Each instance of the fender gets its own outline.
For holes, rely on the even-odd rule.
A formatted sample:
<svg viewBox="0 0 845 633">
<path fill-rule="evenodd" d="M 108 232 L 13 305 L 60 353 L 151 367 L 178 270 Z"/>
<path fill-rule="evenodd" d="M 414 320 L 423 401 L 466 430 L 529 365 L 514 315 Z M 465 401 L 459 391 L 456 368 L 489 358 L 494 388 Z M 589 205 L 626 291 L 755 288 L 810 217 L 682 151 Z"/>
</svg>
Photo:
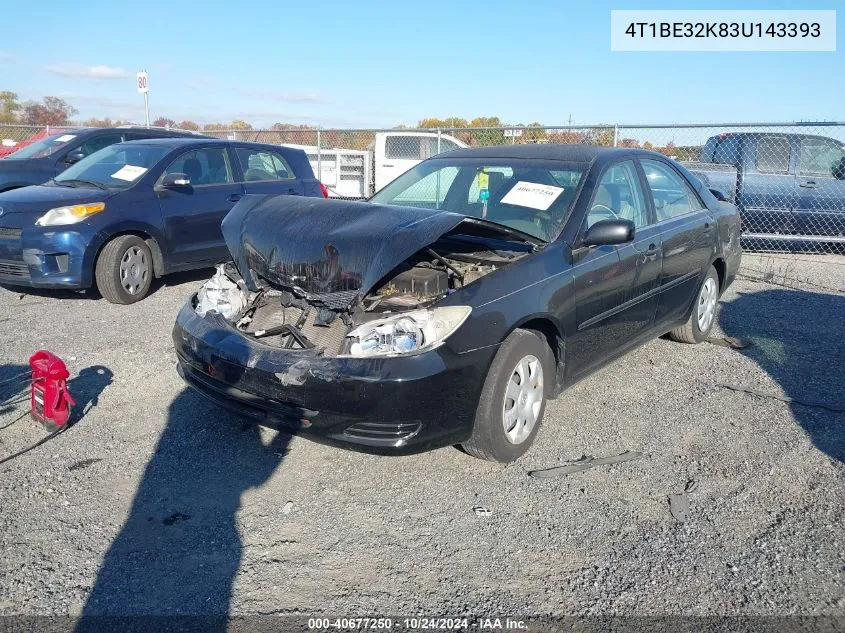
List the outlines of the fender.
<svg viewBox="0 0 845 633">
<path fill-rule="evenodd" d="M 143 238 L 150 247 L 153 257 L 154 273 L 157 278 L 168 272 L 166 263 L 168 253 L 162 250 L 162 244 L 166 244 L 160 229 L 150 224 L 132 220 L 128 220 L 112 224 L 98 231 L 91 240 L 85 252 L 83 263 L 83 274 L 88 285 L 93 284 L 93 271 L 97 256 L 104 245 L 114 237 L 126 234 L 136 234 Z"/>
</svg>

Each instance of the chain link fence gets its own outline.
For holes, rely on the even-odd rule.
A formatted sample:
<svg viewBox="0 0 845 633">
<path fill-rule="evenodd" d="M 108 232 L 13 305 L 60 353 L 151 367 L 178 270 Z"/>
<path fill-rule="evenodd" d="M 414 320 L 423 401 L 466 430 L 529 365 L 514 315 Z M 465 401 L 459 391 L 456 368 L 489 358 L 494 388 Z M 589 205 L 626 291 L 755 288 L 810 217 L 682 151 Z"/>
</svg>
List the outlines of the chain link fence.
<svg viewBox="0 0 845 633">
<path fill-rule="evenodd" d="M 747 250 L 773 252 L 845 253 L 845 123 L 728 123 L 716 124 L 479 127 L 428 129 L 326 129 L 300 128 L 257 130 L 218 130 L 202 132 L 219 138 L 296 146 L 306 151 L 316 176 L 327 186 L 332 197 L 366 198 L 422 160 L 461 147 L 539 143 L 581 144 L 650 149 L 679 161 L 722 198 L 737 205 L 743 220 L 743 243 Z M 0 126 L 0 137 L 4 151 L 47 135 L 51 130 L 37 126 Z"/>
</svg>

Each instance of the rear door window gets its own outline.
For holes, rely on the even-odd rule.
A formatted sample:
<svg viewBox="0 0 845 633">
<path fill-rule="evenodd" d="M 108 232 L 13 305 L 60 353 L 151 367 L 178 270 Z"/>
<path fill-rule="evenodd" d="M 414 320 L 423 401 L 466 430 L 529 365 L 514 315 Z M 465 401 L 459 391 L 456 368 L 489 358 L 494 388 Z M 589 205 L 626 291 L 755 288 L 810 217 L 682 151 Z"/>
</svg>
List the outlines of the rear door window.
<svg viewBox="0 0 845 633">
<path fill-rule="evenodd" d="M 241 147 L 235 150 L 244 175 L 244 180 L 248 182 L 275 181 L 292 179 L 296 177 L 292 169 L 285 159 L 278 153 L 270 150 L 246 148 Z"/>
<path fill-rule="evenodd" d="M 798 172 L 803 175 L 814 175 L 841 178 L 845 178 L 845 153 L 842 146 L 829 139 L 816 139 L 808 138 L 802 140 L 799 157 Z"/>
<path fill-rule="evenodd" d="M 786 137 L 780 136 L 767 136 L 758 138 L 757 147 L 756 163 L 758 171 L 765 173 L 788 173 L 790 153 L 789 141 Z"/>
<path fill-rule="evenodd" d="M 703 205 L 691 187 L 681 175 L 668 165 L 656 160 L 642 159 L 641 163 L 652 197 L 658 222 L 703 209 Z"/>
</svg>

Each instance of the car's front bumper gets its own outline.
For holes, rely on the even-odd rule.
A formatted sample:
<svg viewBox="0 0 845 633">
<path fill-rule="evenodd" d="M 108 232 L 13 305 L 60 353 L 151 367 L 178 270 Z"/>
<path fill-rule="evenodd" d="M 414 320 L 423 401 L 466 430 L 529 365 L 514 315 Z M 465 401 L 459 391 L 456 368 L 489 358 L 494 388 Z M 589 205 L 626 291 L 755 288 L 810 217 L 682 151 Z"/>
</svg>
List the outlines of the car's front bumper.
<svg viewBox="0 0 845 633">
<path fill-rule="evenodd" d="M 85 265 L 85 257 L 92 237 L 90 228 L 85 225 L 52 228 L 3 226 L 0 219 L 0 283 L 39 288 L 88 288 L 92 282 L 90 267 Z"/>
<path fill-rule="evenodd" d="M 463 442 L 470 436 L 482 386 L 497 345 L 462 353 L 455 352 L 444 346 L 411 356 L 388 358 L 349 358 L 327 357 L 308 350 L 285 350 L 251 340 L 238 332 L 218 314 L 197 315 L 190 300 L 179 314 L 173 332 L 179 372 L 189 385 L 216 403 L 249 417 L 261 424 L 290 431 L 326 443 L 378 454 L 408 454 Z"/>
</svg>

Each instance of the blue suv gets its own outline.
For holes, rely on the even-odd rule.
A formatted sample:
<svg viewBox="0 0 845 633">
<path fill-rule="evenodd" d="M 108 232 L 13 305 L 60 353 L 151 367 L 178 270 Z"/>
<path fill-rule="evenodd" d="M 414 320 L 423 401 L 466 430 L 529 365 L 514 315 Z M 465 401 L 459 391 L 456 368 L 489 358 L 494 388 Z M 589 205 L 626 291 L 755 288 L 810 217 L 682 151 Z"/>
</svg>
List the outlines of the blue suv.
<svg viewBox="0 0 845 633">
<path fill-rule="evenodd" d="M 211 266 L 230 259 L 221 231 L 221 220 L 245 194 L 327 196 L 325 188 L 316 180 L 304 151 L 280 146 L 201 138 L 159 138 L 115 144 L 86 157 L 46 183 L 0 193 L 0 283 L 26 287 L 84 289 L 94 286 L 111 303 L 127 304 L 142 300 L 149 291 L 152 279 L 168 273 Z"/>
<path fill-rule="evenodd" d="M 194 132 L 132 126 L 125 126 L 116 128 L 85 128 L 64 130 L 44 137 L 11 153 L 0 161 L 0 192 L 31 185 L 41 184 L 56 176 L 75 163 L 101 149 L 120 142 L 152 138 L 177 137 L 202 137 Z"/>
</svg>

